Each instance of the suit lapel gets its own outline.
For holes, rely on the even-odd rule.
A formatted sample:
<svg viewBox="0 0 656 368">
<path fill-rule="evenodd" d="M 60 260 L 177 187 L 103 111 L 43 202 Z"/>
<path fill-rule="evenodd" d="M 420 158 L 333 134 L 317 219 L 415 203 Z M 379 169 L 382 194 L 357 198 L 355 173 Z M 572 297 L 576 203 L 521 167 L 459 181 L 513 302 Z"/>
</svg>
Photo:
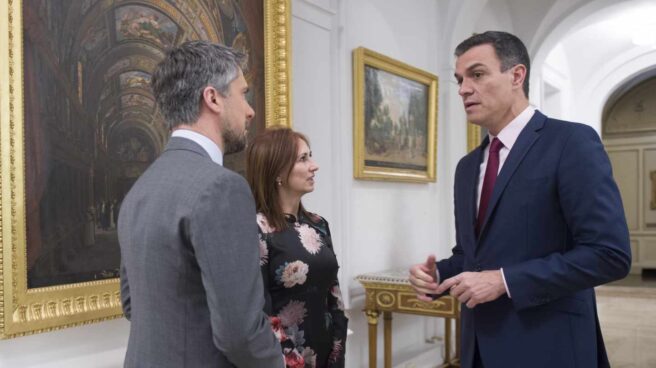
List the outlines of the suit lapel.
<svg viewBox="0 0 656 368">
<path fill-rule="evenodd" d="M 480 145 L 469 156 L 463 171 L 463 176 L 464 180 L 461 184 L 464 190 L 464 206 L 460 207 L 464 209 L 463 216 L 467 238 L 472 239 L 471 244 L 475 244 L 476 241 L 475 228 L 477 213 L 477 187 L 479 175 L 480 164 L 482 161 L 484 148 L 488 145 L 490 139 L 486 136 Z"/>
<path fill-rule="evenodd" d="M 546 116 L 536 110 L 534 115 L 518 137 L 500 171 L 495 183 L 492 195 L 490 199 L 484 223 L 480 231 L 481 236 L 486 229 L 487 224 L 490 220 L 496 206 L 512 176 L 524 158 L 526 154 L 540 136 L 539 131 L 544 125 L 546 120 Z"/>
</svg>

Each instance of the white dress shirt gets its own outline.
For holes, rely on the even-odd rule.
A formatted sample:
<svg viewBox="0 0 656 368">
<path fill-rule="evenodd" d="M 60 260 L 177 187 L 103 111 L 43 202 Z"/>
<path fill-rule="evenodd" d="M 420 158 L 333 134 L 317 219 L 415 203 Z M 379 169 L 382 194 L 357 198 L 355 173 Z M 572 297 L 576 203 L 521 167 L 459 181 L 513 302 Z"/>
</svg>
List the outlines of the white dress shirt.
<svg viewBox="0 0 656 368">
<path fill-rule="evenodd" d="M 171 135 L 171 137 L 179 137 L 188 139 L 198 144 L 207 152 L 210 157 L 212 161 L 222 166 L 223 164 L 223 155 L 219 147 L 212 140 L 205 136 L 201 134 L 191 130 L 187 129 L 176 129 Z"/>
<path fill-rule="evenodd" d="M 503 145 L 499 152 L 499 170 L 497 174 L 500 172 L 507 158 L 509 153 L 521 132 L 526 126 L 534 114 L 536 109 L 530 105 L 506 126 L 502 129 L 496 137 L 488 133 L 488 137 L 490 142 L 495 138 L 499 139 Z M 488 160 L 490 144 L 488 144 L 484 150 L 483 154 L 484 156 L 479 169 L 479 175 L 477 189 L 477 209 L 476 213 L 478 213 L 478 209 L 480 204 L 480 200 L 484 178 Z M 503 268 L 500 269 L 507 295 L 511 296 L 504 276 Z"/>
<path fill-rule="evenodd" d="M 530 105 L 524 110 L 504 128 L 502 129 L 496 137 L 500 140 L 503 145 L 499 153 L 499 173 L 509 153 L 521 132 L 526 126 L 534 114 L 536 109 Z M 484 156 L 483 161 L 480 165 L 477 189 L 477 209 L 476 213 L 478 213 L 480 199 L 485 172 L 489 155 L 490 144 L 488 144 L 484 150 L 483 154 Z M 500 270 L 506 292 L 509 298 L 511 297 L 502 267 Z M 439 269 L 436 269 L 436 279 L 439 284 L 441 282 Z M 489 141 L 495 138 L 493 135 L 488 133 Z"/>
<path fill-rule="evenodd" d="M 510 122 L 507 126 L 502 129 L 496 137 L 488 133 L 489 141 L 490 143 L 494 138 L 498 138 L 503 145 L 499 152 L 499 170 L 497 174 L 500 172 L 507 158 L 509 153 L 521 132 L 533 116 L 536 109 L 532 106 L 529 106 Z M 490 144 L 488 144 L 484 150 L 483 155 L 484 155 L 483 160 L 480 165 L 477 192 L 477 214 L 480 203 L 480 198 L 486 169 L 489 155 Z"/>
</svg>

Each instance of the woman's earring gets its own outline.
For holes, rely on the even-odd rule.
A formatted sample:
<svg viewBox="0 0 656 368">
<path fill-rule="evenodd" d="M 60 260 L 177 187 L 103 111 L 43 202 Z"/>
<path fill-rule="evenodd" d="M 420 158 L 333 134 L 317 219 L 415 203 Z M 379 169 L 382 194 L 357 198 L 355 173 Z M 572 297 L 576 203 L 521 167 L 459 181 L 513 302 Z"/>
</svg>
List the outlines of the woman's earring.
<svg viewBox="0 0 656 368">
<path fill-rule="evenodd" d="M 277 177 L 276 182 L 278 186 L 282 186 L 282 182 L 280 178 L 278 178 Z"/>
</svg>

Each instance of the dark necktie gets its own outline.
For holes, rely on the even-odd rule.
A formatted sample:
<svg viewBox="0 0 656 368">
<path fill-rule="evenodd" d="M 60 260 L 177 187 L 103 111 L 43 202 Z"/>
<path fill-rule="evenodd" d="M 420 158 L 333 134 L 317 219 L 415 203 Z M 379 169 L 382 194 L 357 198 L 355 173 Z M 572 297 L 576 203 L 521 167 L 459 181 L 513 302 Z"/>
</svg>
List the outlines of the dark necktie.
<svg viewBox="0 0 656 368">
<path fill-rule="evenodd" d="M 475 231 L 477 236 L 478 236 L 483 225 L 490 198 L 491 198 L 499 169 L 499 152 L 503 145 L 498 138 L 494 138 L 490 144 L 489 154 L 480 198 L 479 207 Z"/>
</svg>

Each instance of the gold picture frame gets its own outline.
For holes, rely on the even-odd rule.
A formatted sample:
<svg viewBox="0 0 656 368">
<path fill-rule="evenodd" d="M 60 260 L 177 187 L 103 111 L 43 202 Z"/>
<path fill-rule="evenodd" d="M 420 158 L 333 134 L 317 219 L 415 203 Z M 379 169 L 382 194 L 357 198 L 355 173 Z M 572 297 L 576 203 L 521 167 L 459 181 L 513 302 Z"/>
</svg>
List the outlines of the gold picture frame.
<svg viewBox="0 0 656 368">
<path fill-rule="evenodd" d="M 279 126 L 292 127 L 292 85 L 291 24 L 291 0 L 264 0 L 265 72 L 265 110 L 266 118 L 265 123 L 266 127 Z"/>
<path fill-rule="evenodd" d="M 353 50 L 354 155 L 354 175 L 356 179 L 393 181 L 423 183 L 436 181 L 437 139 L 437 107 L 438 77 L 432 74 L 362 47 Z"/>
<path fill-rule="evenodd" d="M 470 152 L 479 146 L 481 142 L 482 136 L 481 138 L 482 131 L 480 126 L 470 123 L 472 122 L 467 122 L 467 152 Z"/>
<path fill-rule="evenodd" d="M 28 244 L 27 240 L 26 169 L 31 163 L 26 158 L 25 122 L 24 47 L 23 0 L 7 0 L 0 2 L 0 50 L 6 50 L 0 58 L 0 191 L 0 339 L 10 338 L 112 319 L 122 316 L 118 278 L 28 288 Z M 291 127 L 291 21 L 290 14 L 291 0 L 265 0 L 263 5 L 264 73 L 265 126 L 282 125 Z M 87 6 L 107 8 L 113 6 L 144 6 L 155 3 L 163 9 L 173 6 L 165 1 L 100 0 L 80 2 L 77 7 Z M 207 24 L 208 19 L 199 16 L 194 21 L 201 25 Z M 75 75 L 82 75 L 82 68 L 79 64 Z M 191 21 L 173 17 L 174 21 Z M 80 105 L 84 96 L 80 92 L 79 97 Z M 210 40 L 217 36 L 208 32 Z M 180 7 L 190 4 L 182 1 Z"/>
</svg>

